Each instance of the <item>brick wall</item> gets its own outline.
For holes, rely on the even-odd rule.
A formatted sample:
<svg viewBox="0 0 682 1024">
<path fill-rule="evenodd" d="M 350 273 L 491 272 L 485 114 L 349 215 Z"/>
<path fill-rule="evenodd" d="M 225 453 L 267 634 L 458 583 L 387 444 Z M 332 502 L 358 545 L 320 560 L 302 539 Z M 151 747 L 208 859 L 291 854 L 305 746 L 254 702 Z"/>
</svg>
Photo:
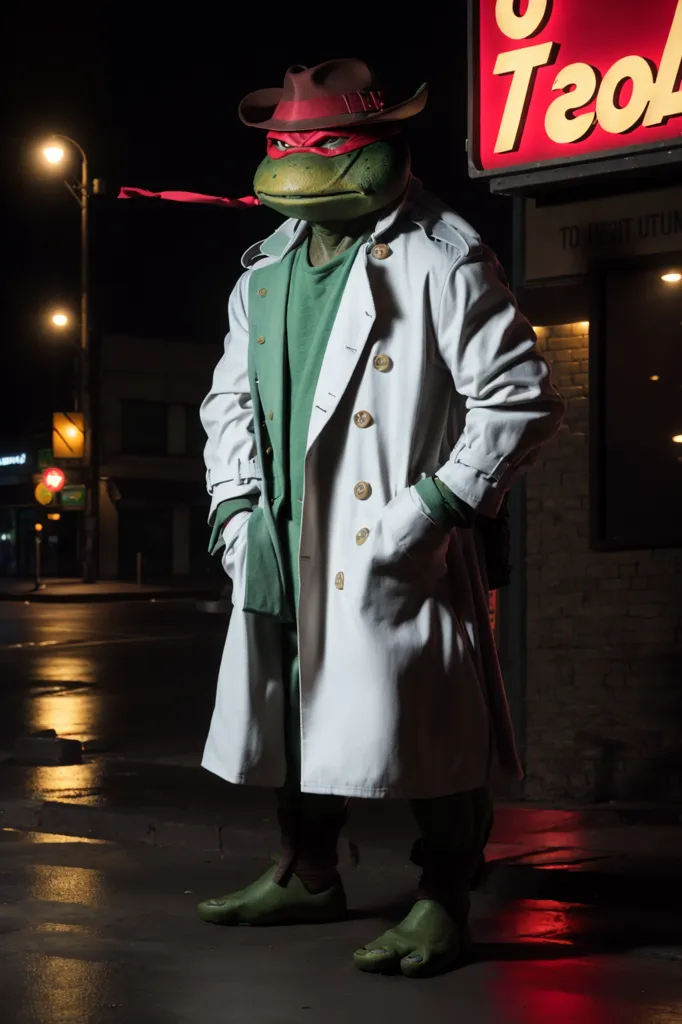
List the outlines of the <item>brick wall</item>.
<svg viewBox="0 0 682 1024">
<path fill-rule="evenodd" d="M 678 800 L 682 798 L 682 550 L 597 553 L 589 548 L 588 374 L 588 324 L 573 324 L 538 329 L 540 346 L 553 367 L 554 382 L 568 403 L 567 417 L 556 439 L 547 446 L 527 480 L 528 510 L 528 606 L 527 771 L 526 794 L 529 799 L 604 800 Z"/>
</svg>

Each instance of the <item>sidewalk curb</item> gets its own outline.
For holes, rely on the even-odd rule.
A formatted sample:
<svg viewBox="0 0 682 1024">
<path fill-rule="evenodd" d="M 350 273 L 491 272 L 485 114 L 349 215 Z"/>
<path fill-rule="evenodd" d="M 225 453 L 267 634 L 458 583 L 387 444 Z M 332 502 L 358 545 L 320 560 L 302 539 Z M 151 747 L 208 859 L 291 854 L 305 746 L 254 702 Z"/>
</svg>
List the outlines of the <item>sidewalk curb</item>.
<svg viewBox="0 0 682 1024">
<path fill-rule="evenodd" d="M 161 590 L 141 593 L 134 592 L 124 593 L 105 593 L 66 595 L 52 594 L 44 592 L 28 592 L 24 594 L 7 594 L 0 593 L 0 603 L 27 603 L 44 604 L 61 603 L 68 604 L 153 601 L 170 600 L 194 600 L 210 602 L 219 601 L 219 593 L 214 590 L 203 590 L 171 591 Z"/>
<path fill-rule="evenodd" d="M 265 823 L 263 828 L 244 828 L 201 822 L 174 821 L 156 814 L 153 809 L 142 813 L 128 813 L 105 808 L 60 802 L 25 799 L 0 800 L 0 827 L 127 843 L 144 843 L 161 847 L 191 848 L 196 850 L 223 854 L 236 853 L 246 855 L 263 856 L 263 849 L 276 848 L 278 840 L 275 823 Z"/>
<path fill-rule="evenodd" d="M 0 827 L 121 843 L 142 843 L 158 847 L 186 849 L 226 856 L 235 855 L 261 858 L 277 851 L 278 837 L 274 819 L 263 819 L 261 826 L 247 828 L 196 821 L 177 821 L 163 817 L 152 808 L 138 813 L 66 803 L 25 799 L 0 800 Z M 493 844 L 488 850 L 487 876 L 480 888 L 482 892 L 506 900 L 535 900 L 579 904 L 682 908 L 682 891 L 678 896 L 679 880 L 657 870 L 634 874 L 605 870 L 609 857 L 593 858 L 595 862 L 602 861 L 602 870 L 586 870 L 554 865 L 548 867 L 519 863 L 501 856 L 504 846 Z M 361 865 L 379 869 L 392 862 L 406 863 L 410 853 L 380 847 L 370 841 L 361 843 Z M 348 843 L 342 839 L 340 846 L 340 866 L 344 869 L 351 865 Z"/>
</svg>

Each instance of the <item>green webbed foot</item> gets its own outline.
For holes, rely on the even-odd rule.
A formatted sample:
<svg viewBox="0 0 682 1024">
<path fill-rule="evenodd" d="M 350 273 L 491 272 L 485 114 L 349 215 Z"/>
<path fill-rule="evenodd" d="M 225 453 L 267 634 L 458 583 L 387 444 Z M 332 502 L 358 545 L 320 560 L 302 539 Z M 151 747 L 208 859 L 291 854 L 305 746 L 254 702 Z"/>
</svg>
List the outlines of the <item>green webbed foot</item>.
<svg viewBox="0 0 682 1024">
<path fill-rule="evenodd" d="M 432 900 L 419 900 L 403 921 L 354 954 L 354 963 L 361 970 L 372 973 L 387 974 L 401 973 L 407 977 L 424 977 L 440 973 L 452 968 L 462 958 L 467 937 L 466 930 L 458 926 L 440 903 Z"/>
<path fill-rule="evenodd" d="M 207 922 L 224 925 L 237 925 L 241 924 L 262 925 L 332 921 L 342 919 L 346 910 L 345 894 L 340 880 L 330 888 L 318 894 L 311 894 L 296 875 L 292 874 L 285 887 L 274 881 L 277 866 L 273 865 L 263 876 L 245 888 L 225 896 L 207 900 L 198 905 L 199 918 Z"/>
</svg>

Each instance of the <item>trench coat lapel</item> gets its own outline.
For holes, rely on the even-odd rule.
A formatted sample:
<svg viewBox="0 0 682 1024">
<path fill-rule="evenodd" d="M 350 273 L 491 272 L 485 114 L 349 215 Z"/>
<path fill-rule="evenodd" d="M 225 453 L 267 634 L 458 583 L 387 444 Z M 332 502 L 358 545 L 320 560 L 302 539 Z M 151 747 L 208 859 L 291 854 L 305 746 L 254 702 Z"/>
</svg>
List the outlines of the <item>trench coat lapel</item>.
<svg viewBox="0 0 682 1024">
<path fill-rule="evenodd" d="M 279 454 L 283 453 L 285 436 L 284 429 L 285 403 L 286 311 L 291 267 L 285 262 L 291 258 L 285 256 L 285 260 L 254 270 L 249 285 L 249 315 L 250 381 L 252 393 L 258 396 L 263 418 L 253 425 L 260 436 L 263 451 L 269 447 Z M 276 492 L 282 493 L 283 487 L 281 458 L 275 462 Z"/>
<path fill-rule="evenodd" d="M 249 335 L 249 381 L 254 402 L 255 428 L 260 459 L 269 446 L 276 453 L 283 453 L 285 404 L 286 364 L 286 315 L 294 249 L 299 245 L 310 229 L 303 221 L 288 220 L 270 236 L 248 249 L 242 257 L 242 266 L 253 269 L 249 283 L 248 311 Z M 275 466 L 275 485 L 279 494 L 284 492 L 283 467 L 280 460 Z M 258 262 L 264 255 L 275 261 L 259 266 Z"/>
<path fill-rule="evenodd" d="M 255 371 L 251 380 L 252 390 L 255 384 L 254 376 L 260 379 L 259 392 L 265 416 L 263 438 L 265 448 L 268 444 L 267 435 L 273 439 L 273 449 L 282 451 L 286 344 L 286 311 L 290 274 L 282 274 L 281 264 L 309 231 L 308 225 L 300 221 L 289 220 L 267 239 L 246 251 L 241 263 L 247 267 L 262 255 L 275 257 L 279 262 L 260 268 L 255 268 L 250 281 L 249 307 L 251 363 Z M 377 240 L 389 230 L 410 204 L 422 185 L 414 176 L 400 202 L 378 222 L 371 237 L 356 256 L 329 339 L 316 389 L 307 442 L 307 451 L 311 448 L 332 416 L 348 385 L 363 352 L 376 318 L 376 310 L 368 270 L 369 252 Z M 264 336 L 265 342 L 259 346 L 255 340 Z"/>
<path fill-rule="evenodd" d="M 378 222 L 368 242 L 359 251 L 348 279 L 327 347 L 316 389 L 307 442 L 307 451 L 311 448 L 332 416 L 348 385 L 365 348 L 377 316 L 371 281 L 374 271 L 379 269 L 372 266 L 371 250 L 376 242 L 387 233 L 410 205 L 422 185 L 414 176 L 400 202 Z"/>
<path fill-rule="evenodd" d="M 307 449 L 309 450 L 333 415 L 349 383 L 363 352 L 376 317 L 376 310 L 367 272 L 367 247 L 363 246 L 357 254 L 347 282 L 335 321 L 328 342 L 316 388 L 307 441 Z"/>
</svg>

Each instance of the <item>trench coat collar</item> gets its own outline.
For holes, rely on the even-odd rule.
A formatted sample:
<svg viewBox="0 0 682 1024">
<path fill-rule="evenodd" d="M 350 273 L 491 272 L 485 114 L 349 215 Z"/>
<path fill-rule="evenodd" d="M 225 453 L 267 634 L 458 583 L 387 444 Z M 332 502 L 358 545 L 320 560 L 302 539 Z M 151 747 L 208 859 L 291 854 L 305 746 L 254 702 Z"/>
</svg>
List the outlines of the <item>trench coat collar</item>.
<svg viewBox="0 0 682 1024">
<path fill-rule="evenodd" d="M 249 247 L 241 258 L 242 266 L 246 268 L 253 266 L 264 256 L 280 261 L 308 235 L 310 229 L 307 221 L 288 219 L 278 229 L 265 239 Z M 400 199 L 377 223 L 366 245 L 369 249 L 385 234 L 392 228 L 395 223 L 412 204 L 422 187 L 421 182 L 416 177 L 411 176 L 406 190 Z"/>
</svg>

